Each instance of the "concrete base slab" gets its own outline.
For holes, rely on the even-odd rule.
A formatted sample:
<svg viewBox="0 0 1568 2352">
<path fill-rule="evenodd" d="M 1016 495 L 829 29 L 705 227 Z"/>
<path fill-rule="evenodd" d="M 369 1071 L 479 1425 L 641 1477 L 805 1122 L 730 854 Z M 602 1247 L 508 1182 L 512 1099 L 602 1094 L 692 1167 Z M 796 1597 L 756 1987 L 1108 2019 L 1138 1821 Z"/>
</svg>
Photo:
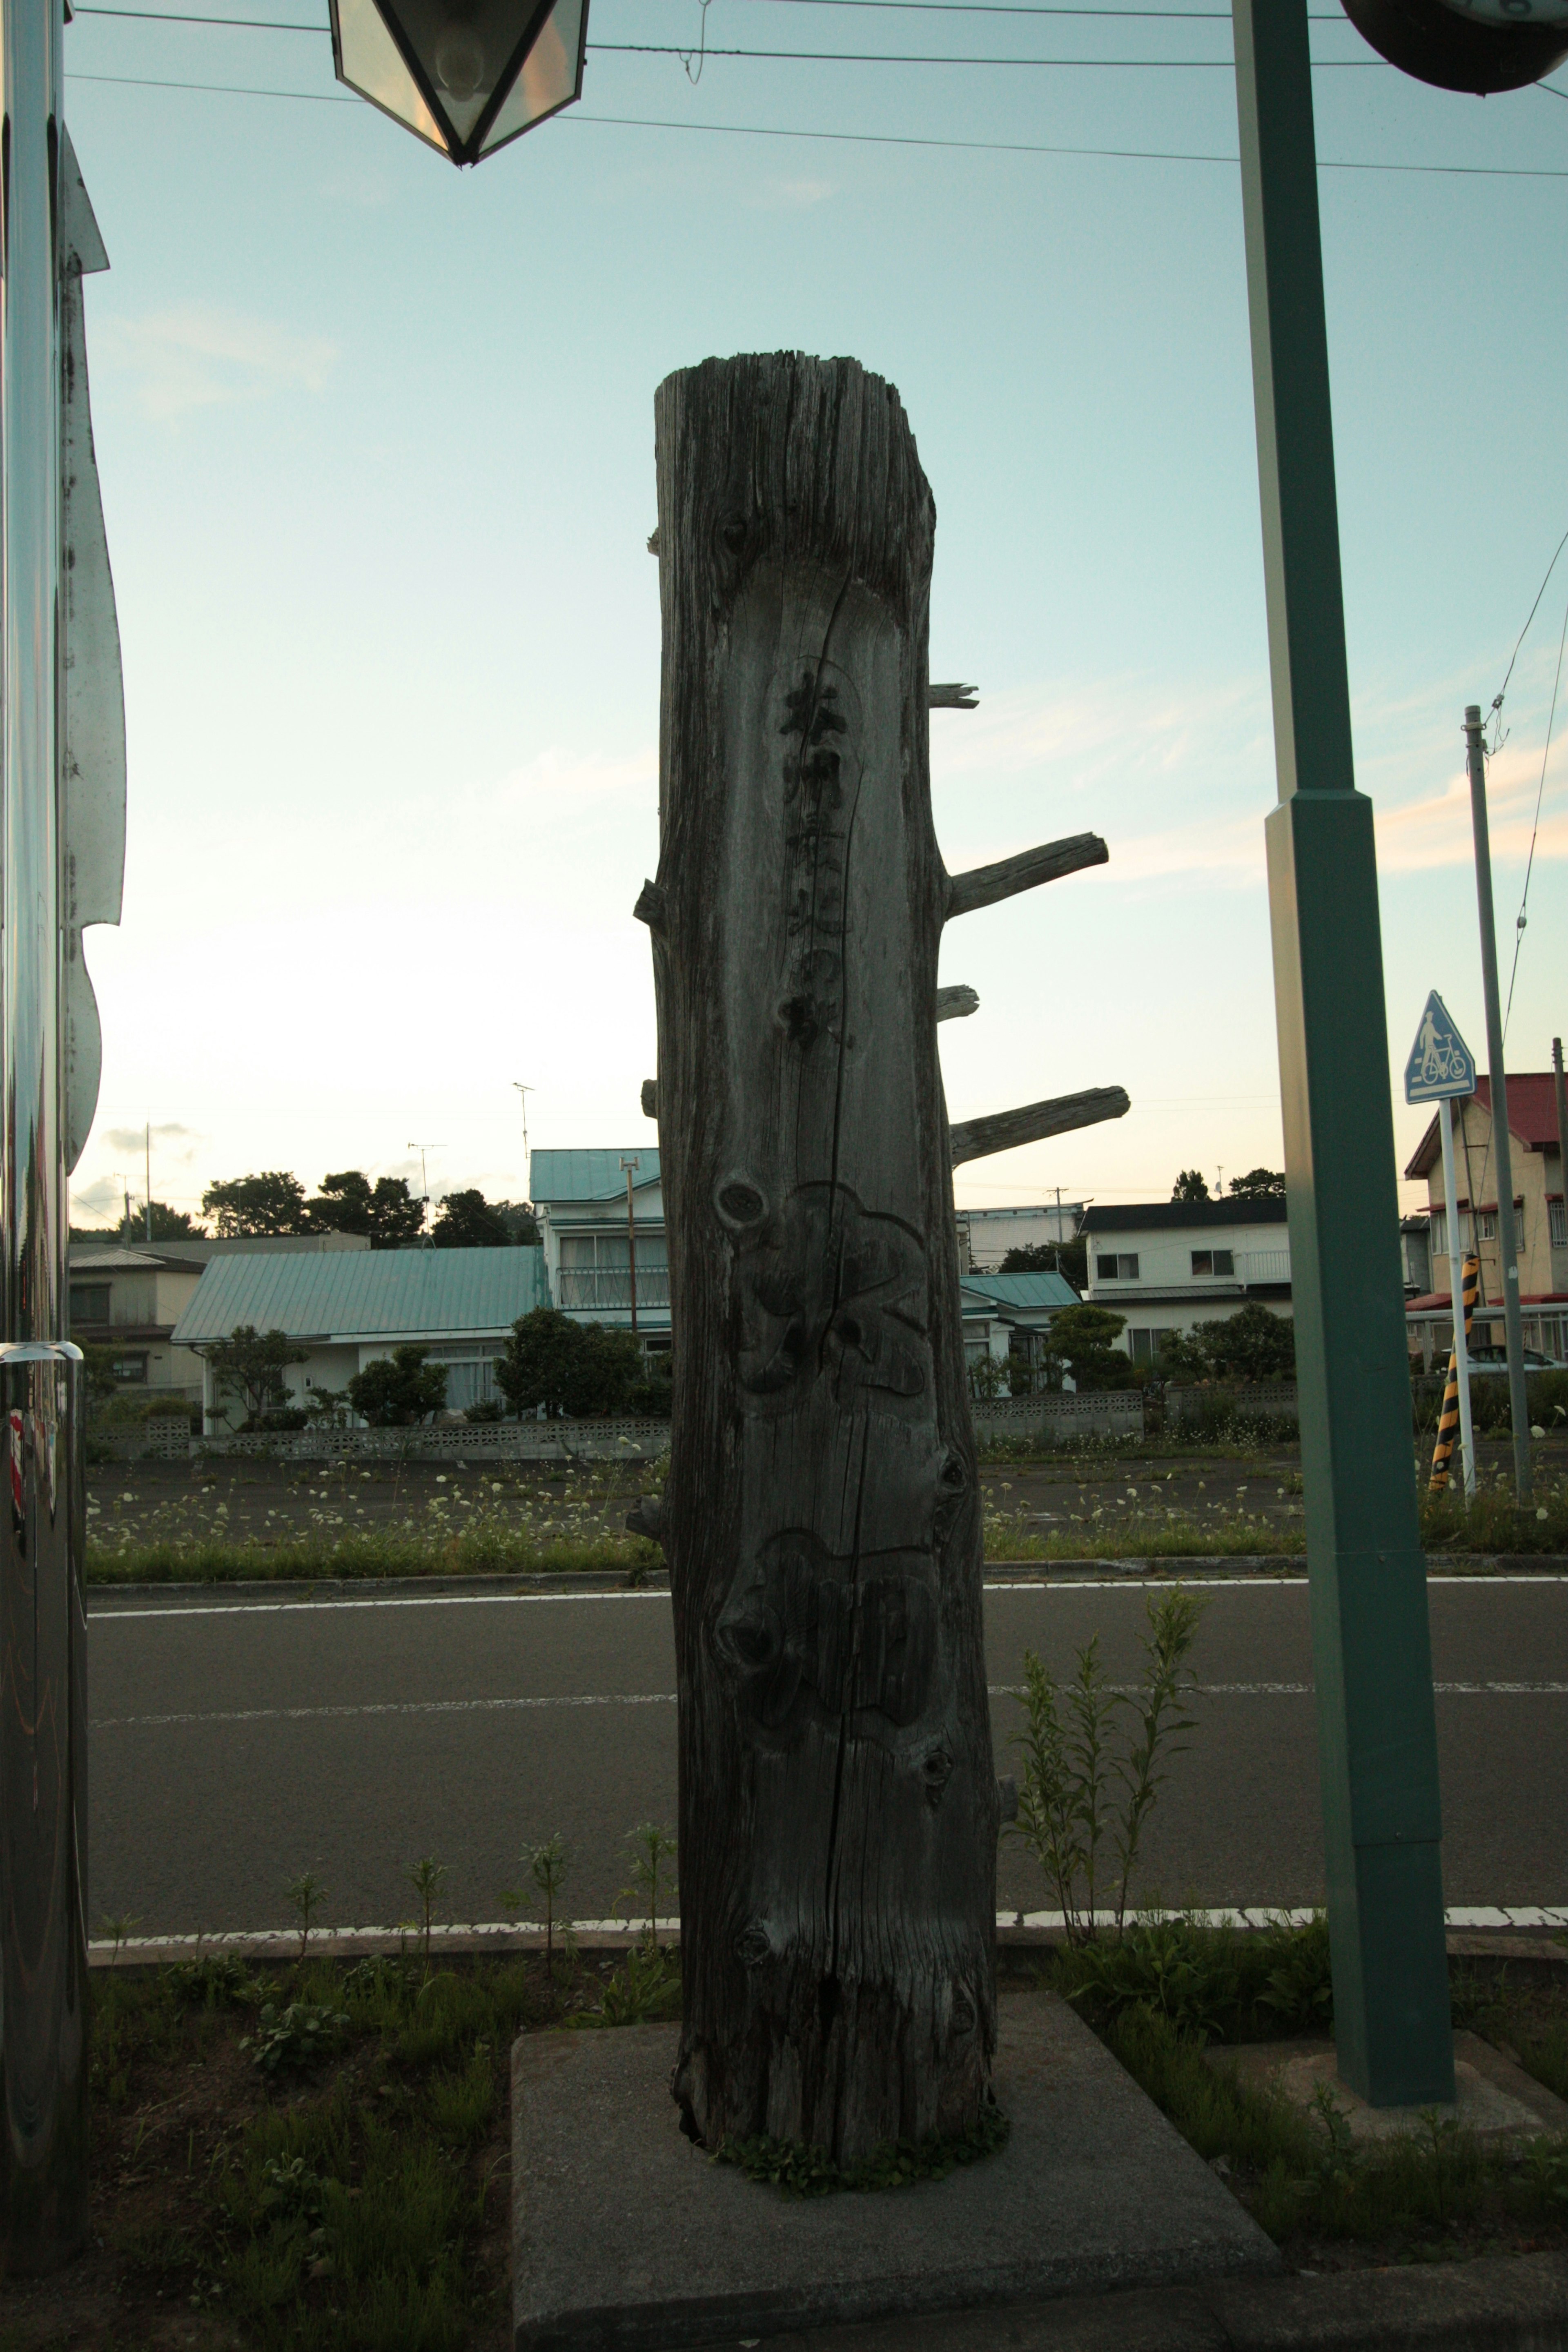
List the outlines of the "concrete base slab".
<svg viewBox="0 0 1568 2352">
<path fill-rule="evenodd" d="M 513 2291 L 516 2352 L 662 2352 L 807 2327 L 1279 2269 L 1280 2258 L 1269 2240 L 1069 2008 L 1049 1994 L 1004 1995 L 994 2083 L 1013 2130 L 1001 2152 L 947 2178 L 890 2191 L 795 2200 L 707 2158 L 682 2137 L 668 2090 L 679 2035 L 673 2025 L 521 2036 L 513 2050 Z"/>
<path fill-rule="evenodd" d="M 1507 2055 L 1472 2032 L 1454 2035 L 1457 2103 L 1436 2108 L 1373 2108 L 1339 2079 L 1333 2042 L 1317 2040 L 1215 2048 L 1205 2053 L 1215 2067 L 1231 2066 L 1252 2079 L 1268 2081 L 1295 2105 L 1310 2110 L 1321 2086 L 1326 2085 L 1354 2141 L 1370 2142 L 1423 2129 L 1423 2116 L 1435 2113 L 1492 2142 L 1568 2129 L 1568 2105 Z"/>
</svg>

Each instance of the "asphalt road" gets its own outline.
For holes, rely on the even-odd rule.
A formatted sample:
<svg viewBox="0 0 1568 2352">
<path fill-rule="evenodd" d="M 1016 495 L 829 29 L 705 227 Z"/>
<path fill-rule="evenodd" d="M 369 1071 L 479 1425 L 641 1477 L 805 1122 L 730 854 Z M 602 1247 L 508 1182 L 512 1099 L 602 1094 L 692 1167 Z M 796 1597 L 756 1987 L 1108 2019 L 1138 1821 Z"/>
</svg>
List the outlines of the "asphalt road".
<svg viewBox="0 0 1568 2352">
<path fill-rule="evenodd" d="M 286 1882 L 308 1869 L 326 1886 L 323 1925 L 389 1925 L 412 1913 L 406 1867 L 427 1853 L 447 1865 L 440 1909 L 451 1920 L 497 1920 L 522 1845 L 560 1829 L 574 1855 L 568 1906 L 577 1917 L 606 1916 L 626 1878 L 623 1837 L 639 1821 L 675 1822 L 674 1674 L 668 1596 L 629 1591 L 562 1596 L 399 1594 L 306 1601 L 255 1596 L 94 1594 L 90 1607 L 92 1933 L 113 1914 L 132 1916 L 141 1936 L 287 1926 Z M 1218 1906 L 1309 1905 L 1323 1897 L 1306 1588 L 1302 1584 L 1224 1582 L 1213 1587 L 1194 1663 L 1207 1688 L 1200 1728 L 1155 1809 L 1140 1888 L 1143 1899 Z M 1455 1580 L 1431 1586 L 1449 1906 L 1568 1903 L 1568 1580 Z M 998 1768 L 1005 1769 L 1026 1646 L 1066 1673 L 1077 1646 L 1097 1633 L 1114 1679 L 1134 1678 L 1146 1592 L 1126 1583 L 988 1590 L 987 1631 Z M 998 1899 L 1005 1908 L 1040 1909 L 1050 1900 L 1019 1844 L 1004 1840 Z"/>
</svg>

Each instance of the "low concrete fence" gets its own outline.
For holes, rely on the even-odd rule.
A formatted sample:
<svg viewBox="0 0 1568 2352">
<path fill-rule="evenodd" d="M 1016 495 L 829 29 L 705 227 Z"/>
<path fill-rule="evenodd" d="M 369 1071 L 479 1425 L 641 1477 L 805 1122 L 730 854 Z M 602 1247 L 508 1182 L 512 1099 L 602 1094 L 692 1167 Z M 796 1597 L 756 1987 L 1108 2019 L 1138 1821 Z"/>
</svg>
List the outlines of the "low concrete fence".
<svg viewBox="0 0 1568 2352">
<path fill-rule="evenodd" d="M 1178 1428 L 1184 1423 L 1205 1422 L 1221 1414 L 1297 1422 L 1298 1416 L 1298 1391 L 1295 1382 L 1167 1387 L 1164 1392 L 1164 1415 L 1167 1428 Z"/>
<path fill-rule="evenodd" d="M 1142 1436 L 1144 1430 L 1144 1402 L 1141 1390 L 1075 1392 L 1055 1392 L 1031 1397 L 977 1401 L 971 1406 L 976 1439 L 1026 1438 L 1050 1445 L 1068 1446 L 1085 1435 Z"/>
</svg>

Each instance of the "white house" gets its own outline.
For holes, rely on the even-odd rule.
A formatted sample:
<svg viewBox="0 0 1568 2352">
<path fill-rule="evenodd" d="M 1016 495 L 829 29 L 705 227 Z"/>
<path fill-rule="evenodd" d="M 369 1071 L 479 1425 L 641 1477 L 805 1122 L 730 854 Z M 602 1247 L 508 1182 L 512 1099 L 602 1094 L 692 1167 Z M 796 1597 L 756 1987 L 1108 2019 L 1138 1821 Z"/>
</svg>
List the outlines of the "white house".
<svg viewBox="0 0 1568 2352">
<path fill-rule="evenodd" d="M 645 1144 L 629 1149 L 536 1150 L 531 1155 L 530 1187 L 540 1227 L 551 1301 L 573 1318 L 629 1328 L 631 1325 L 635 1241 L 636 1328 L 647 1355 L 668 1350 L 670 1343 L 669 1276 L 658 1147 Z M 628 1219 L 627 1173 L 631 1178 L 631 1213 Z"/>
<path fill-rule="evenodd" d="M 994 1272 L 1007 1254 L 1016 1248 L 1068 1244 L 1076 1238 L 1082 1202 L 1054 1201 L 1048 1204 L 957 1208 L 956 1217 L 961 1272 Z"/>
<path fill-rule="evenodd" d="M 1186 1336 L 1202 1324 L 1226 1319 L 1252 1299 L 1279 1314 L 1291 1315 L 1290 1254 L 1284 1201 L 1224 1200 L 1089 1207 L 1079 1228 L 1088 1245 L 1086 1302 L 1126 1316 L 1127 1323 L 1118 1344 L 1137 1361 L 1152 1361 L 1169 1334 Z"/>
<path fill-rule="evenodd" d="M 402 1250 L 284 1257 L 229 1256 L 210 1263 L 173 1334 L 173 1343 L 197 1352 L 242 1326 L 282 1331 L 306 1352 L 283 1376 L 291 1405 L 305 1404 L 312 1390 L 343 1391 L 356 1373 L 406 1342 L 424 1346 L 429 1360 L 446 1367 L 447 1411 L 495 1399 L 494 1367 L 519 1317 L 550 1302 L 540 1247 Z M 219 1392 L 211 1364 L 203 1359 L 204 1406 L 210 1426 L 237 1425 L 244 1409 Z"/>
</svg>

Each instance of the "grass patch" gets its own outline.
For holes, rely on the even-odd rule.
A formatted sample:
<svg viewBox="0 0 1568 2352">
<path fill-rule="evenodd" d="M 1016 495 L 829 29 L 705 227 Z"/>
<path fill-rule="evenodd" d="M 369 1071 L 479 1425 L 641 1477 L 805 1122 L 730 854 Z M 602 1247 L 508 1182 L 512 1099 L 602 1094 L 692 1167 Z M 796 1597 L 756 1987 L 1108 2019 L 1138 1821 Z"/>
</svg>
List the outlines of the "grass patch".
<svg viewBox="0 0 1568 2352">
<path fill-rule="evenodd" d="M 1332 2032 L 1332 1995 L 1328 1927 L 1324 1916 L 1299 1928 L 1280 1922 L 1259 1932 L 1178 1915 L 1131 1921 L 1122 1936 L 1063 1947 L 1047 1962 L 1047 1980 L 1104 2036 L 1132 2011 L 1144 2011 L 1183 2034 L 1224 2042 L 1256 2042 L 1303 2032 Z"/>
<path fill-rule="evenodd" d="M 87 1580 L 98 1584 L 253 1580 L 359 1580 L 529 1573 L 615 1572 L 642 1576 L 664 1564 L 661 1548 L 645 1537 L 604 1535 L 586 1539 L 541 1538 L 522 1531 L 482 1527 L 434 1536 L 426 1533 L 301 1534 L 268 1543 L 237 1541 L 219 1536 L 166 1537 L 110 1546 L 89 1541 Z"/>
<path fill-rule="evenodd" d="M 788 2198 L 812 2198 L 839 2191 L 865 2192 L 911 2185 L 914 2181 L 945 2179 L 956 2168 L 988 2157 L 1005 2144 L 1010 2132 L 1010 2119 L 990 2100 L 973 2131 L 962 2137 L 931 2136 L 918 2141 L 891 2141 L 881 2144 L 864 2164 L 842 2168 L 820 2146 L 762 2137 L 722 2144 L 710 2160 L 736 2167 L 749 2179 L 778 2188 Z"/>
<path fill-rule="evenodd" d="M 1431 2259 L 1494 2249 L 1512 2234 L 1560 2228 L 1568 2218 L 1568 2137 L 1542 2134 L 1522 2149 L 1489 2148 L 1472 2133 L 1431 2110 L 1410 2133 L 1357 2145 L 1326 2094 L 1309 2115 L 1265 2085 L 1245 2082 L 1235 2068 L 1205 2059 L 1203 2042 L 1146 2007 L 1138 2004 L 1121 2012 L 1104 2029 L 1107 2044 L 1198 2153 L 1212 2163 L 1276 2242 L 1349 2241 L 1385 2247 L 1395 2259 Z"/>
</svg>

